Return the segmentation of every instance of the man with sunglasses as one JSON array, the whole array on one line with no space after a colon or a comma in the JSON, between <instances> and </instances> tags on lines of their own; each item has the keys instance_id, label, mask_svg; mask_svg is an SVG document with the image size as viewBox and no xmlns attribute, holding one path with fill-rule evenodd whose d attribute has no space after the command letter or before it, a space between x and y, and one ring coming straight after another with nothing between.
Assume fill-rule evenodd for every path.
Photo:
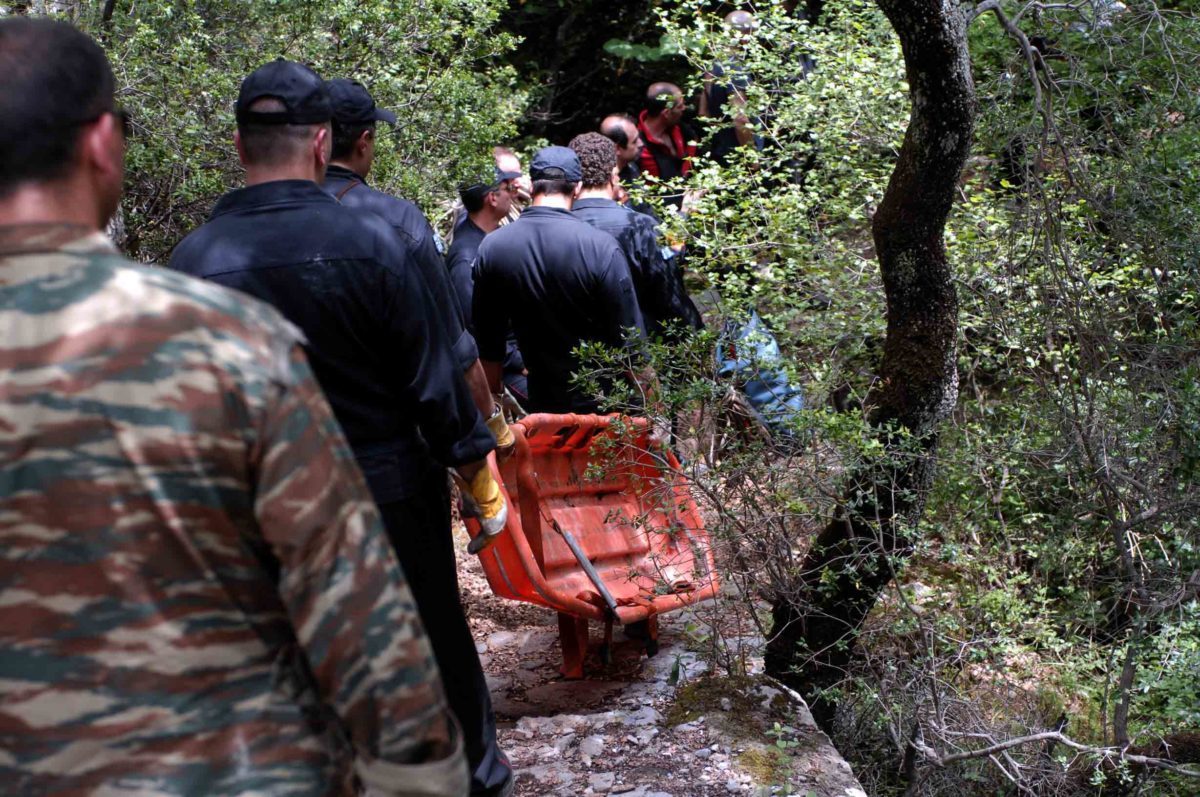
<instances>
[{"instance_id":1,"label":"man with sunglasses","mask_svg":"<svg viewBox=\"0 0 1200 797\"><path fill-rule=\"evenodd\" d=\"M98 44L67 24L46 19L0 18L0 417L0 769L6 794L345 794L356 782L372 794L462 795L468 782L463 752L409 587L389 547L378 511L302 352L300 333L274 309L241 293L122 258L102 232L120 202L125 140L114 104L114 76Z\"/></svg>"}]
</instances>

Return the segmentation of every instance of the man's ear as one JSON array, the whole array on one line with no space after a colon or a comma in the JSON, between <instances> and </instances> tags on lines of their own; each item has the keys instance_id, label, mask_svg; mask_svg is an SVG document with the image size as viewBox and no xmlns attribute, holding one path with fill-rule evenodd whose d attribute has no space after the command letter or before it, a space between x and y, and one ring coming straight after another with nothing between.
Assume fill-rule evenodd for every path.
<instances>
[{"instance_id":1,"label":"man's ear","mask_svg":"<svg viewBox=\"0 0 1200 797\"><path fill-rule=\"evenodd\" d=\"M119 119L115 114L106 113L86 128L80 138L78 156L84 165L105 177L111 178L123 175L124 139Z\"/></svg>"},{"instance_id":2,"label":"man's ear","mask_svg":"<svg viewBox=\"0 0 1200 797\"><path fill-rule=\"evenodd\" d=\"M371 129L365 129L358 138L355 143L355 151L357 155L364 156L373 143L374 133Z\"/></svg>"},{"instance_id":3,"label":"man's ear","mask_svg":"<svg viewBox=\"0 0 1200 797\"><path fill-rule=\"evenodd\" d=\"M321 171L328 165L331 155L331 146L330 125L322 125L317 130L313 138L313 153L314 161Z\"/></svg>"},{"instance_id":4,"label":"man's ear","mask_svg":"<svg viewBox=\"0 0 1200 797\"><path fill-rule=\"evenodd\" d=\"M234 141L240 164L244 167L246 164L247 159L244 145L239 131L235 129L234 136Z\"/></svg>"}]
</instances>

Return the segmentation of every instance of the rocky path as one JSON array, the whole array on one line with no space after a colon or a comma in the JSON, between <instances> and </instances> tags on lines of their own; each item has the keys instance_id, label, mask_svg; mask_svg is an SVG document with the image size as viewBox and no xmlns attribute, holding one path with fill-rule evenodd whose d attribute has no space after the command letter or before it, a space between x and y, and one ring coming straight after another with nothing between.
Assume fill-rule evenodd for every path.
<instances>
[{"instance_id":1,"label":"rocky path","mask_svg":"<svg viewBox=\"0 0 1200 797\"><path fill-rule=\"evenodd\" d=\"M807 716L804 706L757 677L735 680L710 678L698 653L688 649L688 615L682 611L661 619L659 655L647 659L639 642L615 634L612 662L604 666L592 652L583 681L566 681L560 676L556 618L550 611L493 597L476 559L463 555L459 567L463 597L491 688L500 730L500 742L518 772L517 796L620 795L627 797L704 797L735 794L797 794L806 797L865 797L849 768Z\"/></svg>"}]
</instances>

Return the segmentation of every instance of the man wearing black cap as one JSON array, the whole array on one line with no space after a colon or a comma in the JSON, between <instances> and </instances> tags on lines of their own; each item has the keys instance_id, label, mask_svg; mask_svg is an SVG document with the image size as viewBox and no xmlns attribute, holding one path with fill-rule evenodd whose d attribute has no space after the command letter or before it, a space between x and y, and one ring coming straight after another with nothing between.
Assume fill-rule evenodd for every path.
<instances>
[{"instance_id":1,"label":"man wearing black cap","mask_svg":"<svg viewBox=\"0 0 1200 797\"><path fill-rule=\"evenodd\" d=\"M434 301L433 309L440 317L477 406L498 439L507 442L511 436L504 427L503 413L497 413L479 361L475 340L465 326L463 312L448 281L439 242L425 216L413 202L379 191L365 183L374 161L377 122L396 124L395 114L377 106L367 89L355 80L336 79L326 81L333 107L332 147L331 160L322 186L345 206L371 212L381 217L393 228L420 269Z\"/></svg>"},{"instance_id":2,"label":"man wearing black cap","mask_svg":"<svg viewBox=\"0 0 1200 797\"><path fill-rule=\"evenodd\" d=\"M502 527L508 508L483 459L496 443L476 408L421 274L393 229L381 217L344 207L320 186L330 154L332 105L326 84L309 68L280 59L261 67L244 80L238 97L236 142L248 186L222 196L208 222L185 239L174 251L171 267L244 291L271 303L303 331L314 372L325 391L379 507L389 537L406 574L442 673L449 703L462 722L469 761L479 758L480 731L470 731L471 707L491 707L476 650L459 601L444 466L454 466L466 481L488 527ZM499 793L512 776L493 742L492 758L500 758L500 785L481 794Z\"/></svg>"},{"instance_id":3,"label":"man wearing black cap","mask_svg":"<svg viewBox=\"0 0 1200 797\"><path fill-rule=\"evenodd\" d=\"M487 234L499 228L508 217L514 205L514 198L519 190L517 181L523 175L518 171L502 171L498 166L491 175L461 186L459 191L464 211L454 228L452 241L446 257L446 267L469 330L473 331L472 308L474 289L473 269L480 245ZM503 381L505 386L522 405L529 399L525 369L514 334L509 333L503 371Z\"/></svg>"},{"instance_id":4,"label":"man wearing black cap","mask_svg":"<svg viewBox=\"0 0 1200 797\"><path fill-rule=\"evenodd\" d=\"M512 324L528 371L529 409L536 412L596 413L598 402L570 384L571 376L582 366L572 351L584 342L598 342L613 346L623 346L631 329L635 339L644 332L628 265L615 239L572 216L570 212L581 178L580 162L573 151L564 147L547 147L536 154L531 165L533 203L518 220L487 236L479 247L472 314L484 368L494 389L501 381L506 332Z\"/></svg>"}]
</instances>

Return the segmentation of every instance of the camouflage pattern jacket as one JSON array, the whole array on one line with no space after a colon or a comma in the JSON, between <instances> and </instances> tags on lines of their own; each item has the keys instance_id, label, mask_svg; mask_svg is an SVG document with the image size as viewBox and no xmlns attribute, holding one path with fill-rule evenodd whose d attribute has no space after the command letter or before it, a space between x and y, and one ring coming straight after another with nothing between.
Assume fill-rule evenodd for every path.
<instances>
[{"instance_id":1,"label":"camouflage pattern jacket","mask_svg":"<svg viewBox=\"0 0 1200 797\"><path fill-rule=\"evenodd\" d=\"M413 600L352 457L298 347L299 333L266 305L215 285L122 259L103 236L79 228L33 225L0 227L0 780L10 794L198 795L465 794L467 779L461 744Z\"/></svg>"}]
</instances>

